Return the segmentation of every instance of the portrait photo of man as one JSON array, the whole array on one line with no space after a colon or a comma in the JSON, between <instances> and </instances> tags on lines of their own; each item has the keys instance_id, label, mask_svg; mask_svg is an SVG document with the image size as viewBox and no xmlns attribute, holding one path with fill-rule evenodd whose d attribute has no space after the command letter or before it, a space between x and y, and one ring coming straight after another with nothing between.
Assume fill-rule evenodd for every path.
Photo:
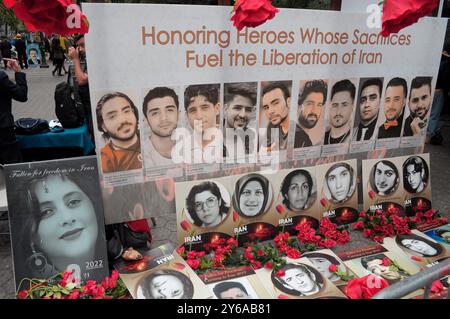
<instances>
[{"instance_id":1,"label":"portrait photo of man","mask_svg":"<svg viewBox=\"0 0 450 319\"><path fill-rule=\"evenodd\" d=\"M328 86L326 82L322 80L313 80L305 83L298 98L298 120L295 135L294 148L301 148L313 146L312 139L306 131L310 132L315 128L316 128L326 103Z\"/></svg>"},{"instance_id":2,"label":"portrait photo of man","mask_svg":"<svg viewBox=\"0 0 450 319\"><path fill-rule=\"evenodd\" d=\"M409 158L404 162L403 167L403 172L404 186L406 190L410 193L419 193L423 191L428 183L428 175L429 173L428 166L424 159L418 156L414 156Z\"/></svg>"},{"instance_id":3,"label":"portrait photo of man","mask_svg":"<svg viewBox=\"0 0 450 319\"><path fill-rule=\"evenodd\" d=\"M406 80L402 78L397 77L390 80L387 85L384 98L384 108L385 122L379 127L378 138L379 139L400 137L404 114L404 109L406 104L407 92L407 84Z\"/></svg>"},{"instance_id":4,"label":"portrait photo of man","mask_svg":"<svg viewBox=\"0 0 450 319\"><path fill-rule=\"evenodd\" d=\"M214 143L220 132L218 128L220 112L220 103L219 99L220 93L220 84L202 84L200 85L191 85L187 87L184 92L184 105L188 122L190 127L194 132L194 139L192 149L195 153L195 149L201 149L203 154L207 148L214 148L218 145Z\"/></svg>"},{"instance_id":5,"label":"portrait photo of man","mask_svg":"<svg viewBox=\"0 0 450 319\"><path fill-rule=\"evenodd\" d=\"M291 94L290 90L292 83L284 81L277 81L273 82L262 82L261 112L263 116L268 123L263 143L260 144L269 152L273 150L285 150L287 146L289 127L289 117L291 101ZM278 134L278 138L274 136Z\"/></svg>"},{"instance_id":6,"label":"portrait photo of man","mask_svg":"<svg viewBox=\"0 0 450 319\"><path fill-rule=\"evenodd\" d=\"M371 186L374 191L379 195L384 196L389 195L394 192L397 188L399 184L400 177L399 176L399 172L395 164L390 161L383 160L376 163L373 167L371 172L370 181Z\"/></svg>"},{"instance_id":7,"label":"portrait photo of man","mask_svg":"<svg viewBox=\"0 0 450 319\"><path fill-rule=\"evenodd\" d=\"M101 148L101 160L103 173L107 173L130 170L141 169L142 165L141 146L138 127L138 111L134 103L126 94L119 92L107 93L98 101L96 109L97 125L98 130L103 133L103 137L108 141L106 145Z\"/></svg>"},{"instance_id":8,"label":"portrait photo of man","mask_svg":"<svg viewBox=\"0 0 450 319\"><path fill-rule=\"evenodd\" d=\"M280 269L285 270L285 275L281 277L277 276L275 271L272 272L271 278L273 283L277 289L287 294L295 296L311 296L320 292L324 284L324 280L319 271L305 264L287 264Z\"/></svg>"},{"instance_id":9,"label":"portrait photo of man","mask_svg":"<svg viewBox=\"0 0 450 319\"><path fill-rule=\"evenodd\" d=\"M432 77L417 77L412 80L410 93L408 103L410 114L405 120L403 136L418 136L426 134L425 130L428 120L432 100L431 95L432 86L431 85Z\"/></svg>"},{"instance_id":10,"label":"portrait photo of man","mask_svg":"<svg viewBox=\"0 0 450 319\"><path fill-rule=\"evenodd\" d=\"M234 281L229 281L221 282L215 285L213 289L214 295L219 299L255 299L252 295L244 285L244 284L236 280L232 280Z\"/></svg>"},{"instance_id":11,"label":"portrait photo of man","mask_svg":"<svg viewBox=\"0 0 450 319\"><path fill-rule=\"evenodd\" d=\"M361 265L369 272L377 276L386 280L391 284L393 284L408 277L410 275L402 269L397 267L386 255L382 254L378 254L361 258Z\"/></svg>"},{"instance_id":12,"label":"portrait photo of man","mask_svg":"<svg viewBox=\"0 0 450 319\"><path fill-rule=\"evenodd\" d=\"M224 122L223 128L225 147L229 155L235 154L239 155L241 154L246 155L253 152L256 148L256 113L257 91L257 82L253 83L234 83L224 84ZM250 126L251 121L253 124Z\"/></svg>"},{"instance_id":13,"label":"portrait photo of man","mask_svg":"<svg viewBox=\"0 0 450 319\"><path fill-rule=\"evenodd\" d=\"M150 137L143 143L144 157L144 161L145 167L149 168L157 166L171 165L173 164L171 152L176 141L172 139L172 134L177 127L179 116L179 101L178 96L172 88L164 87L157 87L148 91L144 98L142 110L150 130Z\"/></svg>"},{"instance_id":14,"label":"portrait photo of man","mask_svg":"<svg viewBox=\"0 0 450 319\"><path fill-rule=\"evenodd\" d=\"M379 111L380 110L381 98L383 86L383 81L379 78L370 78L361 83L358 104L358 121L355 121L355 126L353 134L353 141L365 141L370 140L375 136Z\"/></svg>"},{"instance_id":15,"label":"portrait photo of man","mask_svg":"<svg viewBox=\"0 0 450 319\"><path fill-rule=\"evenodd\" d=\"M324 189L325 195L327 199L334 203L342 203L347 201L353 194L356 188L356 177L355 170L348 164L343 162L341 163L337 163L331 166L327 171L325 175L324 185Z\"/></svg>"},{"instance_id":16,"label":"portrait photo of man","mask_svg":"<svg viewBox=\"0 0 450 319\"><path fill-rule=\"evenodd\" d=\"M350 142L351 134L353 108L356 91L355 85L350 80L347 79L336 82L331 89L331 100L329 108L328 118L330 129L325 134L324 141L324 145L338 144Z\"/></svg>"}]
</instances>

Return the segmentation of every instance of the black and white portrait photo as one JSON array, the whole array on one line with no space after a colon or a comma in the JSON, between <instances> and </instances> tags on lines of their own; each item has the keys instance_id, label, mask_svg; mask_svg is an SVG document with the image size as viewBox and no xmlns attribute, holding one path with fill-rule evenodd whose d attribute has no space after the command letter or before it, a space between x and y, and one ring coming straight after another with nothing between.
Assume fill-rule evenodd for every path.
<instances>
[{"instance_id":1,"label":"black and white portrait photo","mask_svg":"<svg viewBox=\"0 0 450 319\"><path fill-rule=\"evenodd\" d=\"M370 183L371 187L377 194L381 196L385 196L393 193L398 187L400 179L399 172L396 166L392 161L383 160L376 163L372 168L370 176Z\"/></svg>"},{"instance_id":2,"label":"black and white portrait photo","mask_svg":"<svg viewBox=\"0 0 450 319\"><path fill-rule=\"evenodd\" d=\"M372 255L361 258L360 262L362 266L366 271L386 280L391 284L395 283L404 279L410 276L405 270L399 268L384 254L375 254L377 255Z\"/></svg>"},{"instance_id":3,"label":"black and white portrait photo","mask_svg":"<svg viewBox=\"0 0 450 319\"><path fill-rule=\"evenodd\" d=\"M320 292L324 285L324 280L320 272L312 267L305 264L287 264L280 269L285 270L285 275L280 277L276 275L276 271L272 271L271 278L272 282L276 288L284 293L295 296L311 296Z\"/></svg>"},{"instance_id":4,"label":"black and white portrait photo","mask_svg":"<svg viewBox=\"0 0 450 319\"><path fill-rule=\"evenodd\" d=\"M354 169L347 163L343 162L339 162L331 166L327 171L325 175L323 186L323 190L327 199L334 203L344 203L352 196L355 191L356 187L356 173Z\"/></svg>"},{"instance_id":5,"label":"black and white portrait photo","mask_svg":"<svg viewBox=\"0 0 450 319\"><path fill-rule=\"evenodd\" d=\"M151 272L140 280L138 284L136 293L137 299L192 299L194 294L194 286L190 279L184 274L178 271L167 269L162 269L154 272Z\"/></svg>"},{"instance_id":6,"label":"black and white portrait photo","mask_svg":"<svg viewBox=\"0 0 450 319\"><path fill-rule=\"evenodd\" d=\"M95 279L103 279L108 273L105 232L102 203L98 179L97 163L94 157L74 160L55 161L13 165L6 167L8 199L11 217L10 218L16 285L24 278L47 278L66 270L75 271L75 276L79 276L80 280Z\"/></svg>"},{"instance_id":7,"label":"black and white portrait photo","mask_svg":"<svg viewBox=\"0 0 450 319\"><path fill-rule=\"evenodd\" d=\"M315 268L324 276L329 280L334 283L340 281L341 278L335 273L330 271L330 266L333 265L337 266L340 271L344 273L348 270L347 269L343 262L339 261L338 259L331 255L319 252L309 252L311 253L306 253L301 256L308 258L308 260L312 262Z\"/></svg>"},{"instance_id":8,"label":"black and white portrait photo","mask_svg":"<svg viewBox=\"0 0 450 319\"><path fill-rule=\"evenodd\" d=\"M316 198L316 186L314 177L306 170L302 169L298 169L291 172L285 177L282 183L281 188L282 201L285 207L295 212L300 212L309 208L314 202Z\"/></svg>"},{"instance_id":9,"label":"black and white portrait photo","mask_svg":"<svg viewBox=\"0 0 450 319\"><path fill-rule=\"evenodd\" d=\"M419 193L423 191L426 187L428 183L429 170L426 161L422 158L418 156L412 156L405 161L403 165L403 175L404 187L407 192L412 193Z\"/></svg>"},{"instance_id":10,"label":"black and white portrait photo","mask_svg":"<svg viewBox=\"0 0 450 319\"><path fill-rule=\"evenodd\" d=\"M440 255L445 251L445 247L438 243L426 238L413 233L409 234L397 235L395 239L396 244L404 251L416 256L427 258L432 257L436 257Z\"/></svg>"},{"instance_id":11,"label":"black and white portrait photo","mask_svg":"<svg viewBox=\"0 0 450 319\"><path fill-rule=\"evenodd\" d=\"M235 278L235 279L224 281L211 285L214 295L219 299L257 299L257 295L246 278Z\"/></svg>"},{"instance_id":12,"label":"black and white portrait photo","mask_svg":"<svg viewBox=\"0 0 450 319\"><path fill-rule=\"evenodd\" d=\"M200 227L210 228L215 227L222 223L226 218L229 212L230 204L230 195L224 186L216 182L209 181L205 181L192 187L189 192L186 199L186 208L192 223L197 226Z\"/></svg>"},{"instance_id":13,"label":"black and white portrait photo","mask_svg":"<svg viewBox=\"0 0 450 319\"><path fill-rule=\"evenodd\" d=\"M273 195L271 186L269 180L265 177L259 174L252 173L241 177L236 183L233 198L233 205L235 210L243 217L253 217L261 215L266 212L272 201Z\"/></svg>"}]
</instances>

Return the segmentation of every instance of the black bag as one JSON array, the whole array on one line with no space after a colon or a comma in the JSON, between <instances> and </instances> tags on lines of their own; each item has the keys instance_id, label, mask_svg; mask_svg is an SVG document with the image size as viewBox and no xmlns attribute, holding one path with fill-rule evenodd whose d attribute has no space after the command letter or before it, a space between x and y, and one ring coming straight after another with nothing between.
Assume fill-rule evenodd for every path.
<instances>
[{"instance_id":1,"label":"black bag","mask_svg":"<svg viewBox=\"0 0 450 319\"><path fill-rule=\"evenodd\" d=\"M129 247L138 248L146 248L148 241L148 234L144 232L138 232L134 231L129 227L123 223L121 224L115 224L115 231L119 238L125 250Z\"/></svg>"},{"instance_id":2,"label":"black bag","mask_svg":"<svg viewBox=\"0 0 450 319\"><path fill-rule=\"evenodd\" d=\"M58 119L64 128L74 128L82 126L84 122L85 118L84 113L83 106L78 97L77 99L77 92L71 87L69 83L65 82L60 82L56 87L54 96L55 102L55 113Z\"/></svg>"},{"instance_id":3,"label":"black bag","mask_svg":"<svg viewBox=\"0 0 450 319\"><path fill-rule=\"evenodd\" d=\"M50 131L48 121L42 119L26 118L21 118L15 121L15 133L19 135L31 135L36 134L45 133Z\"/></svg>"}]
</instances>

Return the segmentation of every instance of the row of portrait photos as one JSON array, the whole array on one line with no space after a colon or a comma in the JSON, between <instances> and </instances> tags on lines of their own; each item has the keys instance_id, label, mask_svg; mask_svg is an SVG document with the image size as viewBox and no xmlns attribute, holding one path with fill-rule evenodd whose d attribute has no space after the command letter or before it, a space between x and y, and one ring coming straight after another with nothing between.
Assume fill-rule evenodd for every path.
<instances>
[{"instance_id":1,"label":"row of portrait photos","mask_svg":"<svg viewBox=\"0 0 450 319\"><path fill-rule=\"evenodd\" d=\"M293 81L272 81L151 87L138 90L99 91L94 93L97 108L93 112L98 150L101 160L101 168L106 184L111 184L139 182L144 176L151 179L167 175L174 177L193 174L218 167L204 164L234 164L238 163L260 164L273 152L280 153L280 162L364 152L376 149L393 149L401 147L415 147L423 144L429 118L433 92L432 77L426 76L415 77L324 79ZM197 170L188 168L198 165Z\"/></svg>"},{"instance_id":2,"label":"row of portrait photos","mask_svg":"<svg viewBox=\"0 0 450 319\"><path fill-rule=\"evenodd\" d=\"M362 189L363 193L364 207L366 211L387 210L391 208L398 209L398 213L403 216L414 216L418 210L423 212L432 208L429 161L429 153L417 155L375 160L366 160L362 162L362 187L358 187L357 168L357 160L353 159L316 166L282 170L275 172L262 172L228 176L212 179L175 183L178 241L180 245L201 250L204 244L216 239L234 237L238 239L239 245L243 245L248 242L271 240L281 231L287 231L292 235L296 234L295 226L308 222L312 228L318 228L321 219L326 217L339 226L355 222L359 218L358 192Z\"/></svg>"},{"instance_id":3,"label":"row of portrait photos","mask_svg":"<svg viewBox=\"0 0 450 319\"><path fill-rule=\"evenodd\" d=\"M375 275L373 280L382 279L392 285L418 273L427 267L440 263L450 257L450 229L448 224L429 231L425 234L416 230L406 235L398 235L393 238L386 238L383 244L377 244L336 254L329 249L325 249L304 253L297 259L285 257L286 264L280 268L285 274L279 275L277 270L247 266L233 266L197 275L171 245L164 245L144 253L142 260L135 262L120 262L114 265L134 299L203 299L207 298L220 299L345 299L347 282L352 278L360 278L370 274ZM419 289L402 297L405 298L421 298L424 289ZM448 290L450 278L447 274L439 280ZM329 269L334 264L339 271L335 273Z\"/></svg>"}]
</instances>

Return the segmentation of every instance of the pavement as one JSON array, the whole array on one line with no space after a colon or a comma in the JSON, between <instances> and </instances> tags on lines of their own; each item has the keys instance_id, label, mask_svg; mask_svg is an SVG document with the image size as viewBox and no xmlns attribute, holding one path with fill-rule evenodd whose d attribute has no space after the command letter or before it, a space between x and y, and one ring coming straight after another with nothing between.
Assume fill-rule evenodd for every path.
<instances>
[{"instance_id":1,"label":"pavement","mask_svg":"<svg viewBox=\"0 0 450 319\"><path fill-rule=\"evenodd\" d=\"M66 76L52 76L52 67L48 68L26 70L29 88L29 97L28 102L24 103L13 102L13 114L15 119L26 117L50 119L56 118L54 111L54 101L53 96L55 87L58 83L67 79ZM444 126L442 131L444 138L444 142L442 146L426 145L425 152L430 152L431 162L431 174L433 205L436 209L440 210L444 216L450 217L450 189L447 184L450 179L450 127ZM7 219L3 219L0 212L0 299L11 299L15 297L11 248L9 236L9 224ZM156 226L151 225L153 238L152 247L156 247L169 242L175 243L176 239L176 231L175 214L170 214L162 208L156 216ZM345 249L360 247L374 243L361 236L363 235L359 232L351 232L351 236L352 240ZM342 246L334 250L338 253L344 249ZM10 78L14 78L13 72L8 72ZM0 181L0 189L2 185L2 181Z\"/></svg>"}]
</instances>

